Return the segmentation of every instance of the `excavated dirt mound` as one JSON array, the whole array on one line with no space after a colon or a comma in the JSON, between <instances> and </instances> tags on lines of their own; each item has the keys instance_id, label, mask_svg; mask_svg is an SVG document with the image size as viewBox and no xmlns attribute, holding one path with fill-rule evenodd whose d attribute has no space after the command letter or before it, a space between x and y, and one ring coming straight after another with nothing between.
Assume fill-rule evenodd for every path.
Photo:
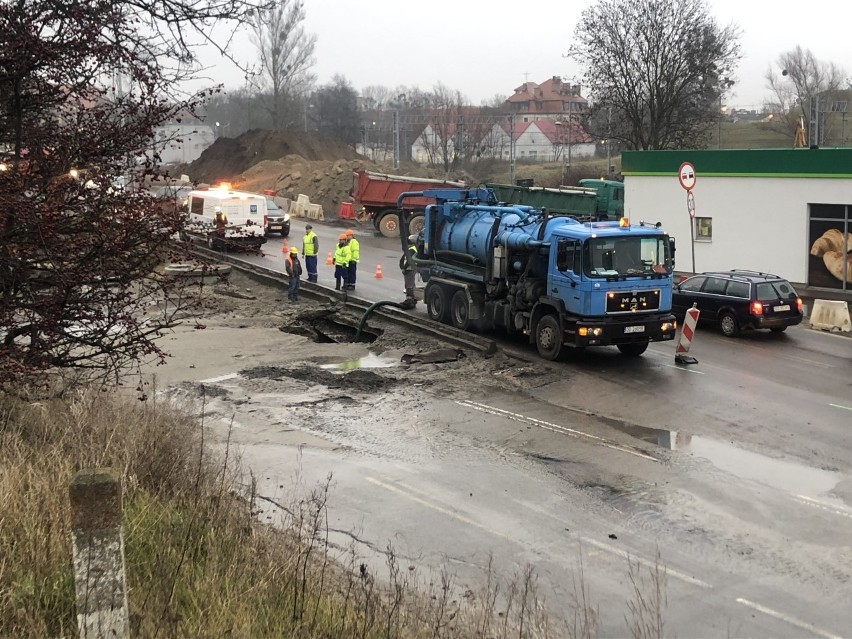
<instances>
[{"instance_id":1,"label":"excavated dirt mound","mask_svg":"<svg viewBox=\"0 0 852 639\"><path fill-rule=\"evenodd\" d=\"M309 160L354 160L359 157L353 148L333 137L301 132L287 131L251 130L234 139L230 138L220 138L204 151L199 158L185 168L193 181L211 183L232 179L263 160L277 160L288 155L297 155Z\"/></svg>"},{"instance_id":2,"label":"excavated dirt mound","mask_svg":"<svg viewBox=\"0 0 852 639\"><path fill-rule=\"evenodd\" d=\"M294 200L301 194L308 196L311 202L322 206L325 220L336 219L341 202L353 202L349 194L353 184L353 171L363 169L377 172L475 183L474 179L464 172L458 171L449 176L439 169L416 166L399 169L378 165L357 154L354 149L335 138L312 133L285 131L251 130L234 139L221 137L195 161L177 171L189 175L192 182L211 184L227 181L236 189L257 193L270 189L278 196Z\"/></svg>"}]
</instances>

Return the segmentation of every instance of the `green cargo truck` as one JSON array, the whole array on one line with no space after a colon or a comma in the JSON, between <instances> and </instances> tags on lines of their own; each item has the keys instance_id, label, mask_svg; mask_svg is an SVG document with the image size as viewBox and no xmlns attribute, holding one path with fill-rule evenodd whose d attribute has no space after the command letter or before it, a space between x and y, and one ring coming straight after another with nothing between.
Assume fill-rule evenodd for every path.
<instances>
[{"instance_id":1,"label":"green cargo truck","mask_svg":"<svg viewBox=\"0 0 852 639\"><path fill-rule=\"evenodd\" d=\"M501 203L526 205L546 209L554 213L571 215L584 220L617 219L622 216L624 208L624 186L622 182L607 180L587 179L580 180L579 187L564 187L555 188L489 183L485 187L492 189Z\"/></svg>"}]
</instances>

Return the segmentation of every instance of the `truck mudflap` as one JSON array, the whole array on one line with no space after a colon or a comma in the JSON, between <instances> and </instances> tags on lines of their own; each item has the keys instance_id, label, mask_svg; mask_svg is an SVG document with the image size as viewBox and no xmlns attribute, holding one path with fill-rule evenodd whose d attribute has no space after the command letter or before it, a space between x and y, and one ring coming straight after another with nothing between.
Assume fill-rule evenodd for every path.
<instances>
[{"instance_id":1,"label":"truck mudflap","mask_svg":"<svg viewBox=\"0 0 852 639\"><path fill-rule=\"evenodd\" d=\"M673 340L676 334L676 317L671 314L662 313L649 316L635 317L624 316L616 318L579 318L565 317L563 320L565 343L578 347L616 345Z\"/></svg>"}]
</instances>

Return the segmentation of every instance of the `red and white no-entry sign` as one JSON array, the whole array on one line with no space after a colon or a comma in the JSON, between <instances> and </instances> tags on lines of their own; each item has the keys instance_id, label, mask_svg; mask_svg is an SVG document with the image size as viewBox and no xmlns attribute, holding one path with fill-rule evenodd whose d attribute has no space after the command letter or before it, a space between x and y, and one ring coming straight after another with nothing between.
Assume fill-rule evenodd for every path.
<instances>
[{"instance_id":1,"label":"red and white no-entry sign","mask_svg":"<svg viewBox=\"0 0 852 639\"><path fill-rule=\"evenodd\" d=\"M694 167L690 162L683 162L678 171L678 179L680 184L686 191L690 191L694 188L696 181L696 175Z\"/></svg>"},{"instance_id":2,"label":"red and white no-entry sign","mask_svg":"<svg viewBox=\"0 0 852 639\"><path fill-rule=\"evenodd\" d=\"M694 364L698 363L696 358L685 355L689 350L695 331L700 312L697 307L697 304L693 304L693 308L687 309L685 316L680 338L676 346L675 361L680 364Z\"/></svg>"}]
</instances>

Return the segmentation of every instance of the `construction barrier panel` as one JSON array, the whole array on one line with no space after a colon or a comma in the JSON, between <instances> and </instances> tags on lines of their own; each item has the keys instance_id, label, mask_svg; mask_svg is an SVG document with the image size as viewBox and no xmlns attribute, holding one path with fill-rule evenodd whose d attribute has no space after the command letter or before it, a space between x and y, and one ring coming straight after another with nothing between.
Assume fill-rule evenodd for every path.
<instances>
[{"instance_id":1,"label":"construction barrier panel","mask_svg":"<svg viewBox=\"0 0 852 639\"><path fill-rule=\"evenodd\" d=\"M813 306L810 317L810 324L812 328L830 331L841 331L848 332L852 331L852 321L850 321L850 316L848 304L844 301L839 301L821 300L817 299L813 301Z\"/></svg>"},{"instance_id":2,"label":"construction barrier panel","mask_svg":"<svg viewBox=\"0 0 852 639\"><path fill-rule=\"evenodd\" d=\"M687 355L692 341L694 337L700 312L697 307L697 304L693 304L693 308L687 309L685 316L681 334L676 347L675 362L681 364L694 364L698 363L697 359Z\"/></svg>"},{"instance_id":3,"label":"construction barrier panel","mask_svg":"<svg viewBox=\"0 0 852 639\"><path fill-rule=\"evenodd\" d=\"M341 202L339 208L338 215L339 219L354 220L355 216L353 203L349 202Z\"/></svg>"}]
</instances>

